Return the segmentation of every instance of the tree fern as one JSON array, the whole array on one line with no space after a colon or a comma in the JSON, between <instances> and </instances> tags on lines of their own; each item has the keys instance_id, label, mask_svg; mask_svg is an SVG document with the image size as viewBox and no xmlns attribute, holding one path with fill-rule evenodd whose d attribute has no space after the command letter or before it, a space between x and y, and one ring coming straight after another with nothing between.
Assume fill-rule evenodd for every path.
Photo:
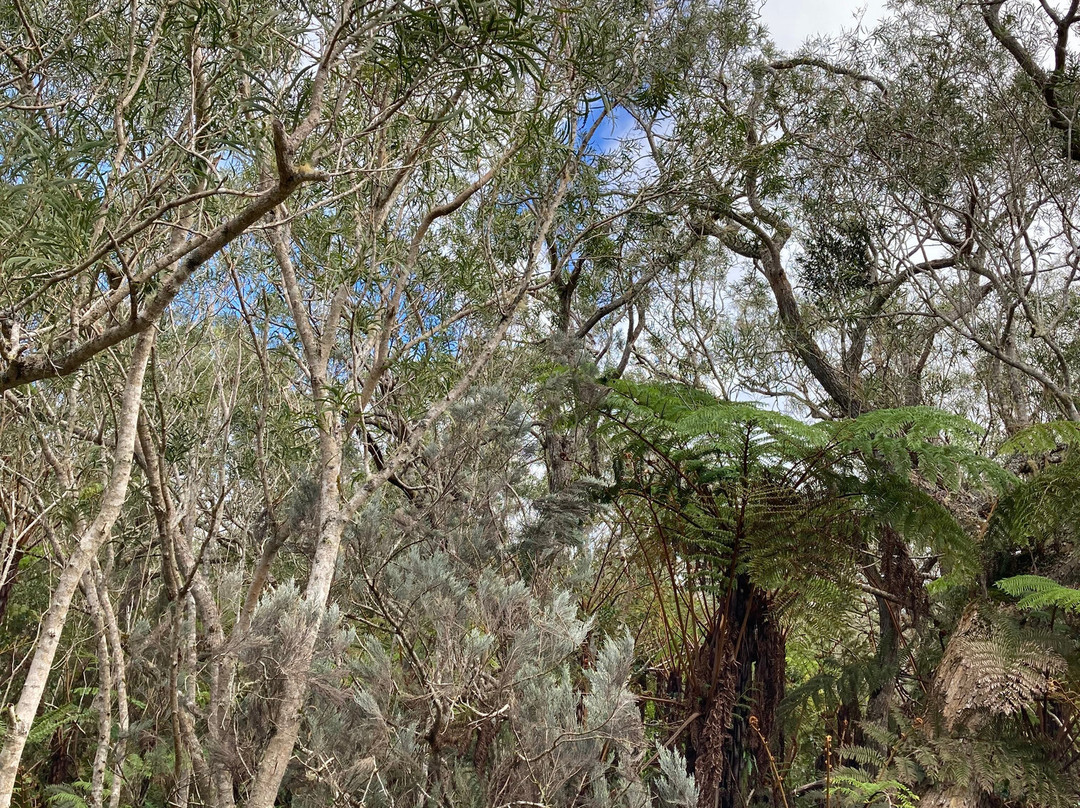
<instances>
[{"instance_id":1,"label":"tree fern","mask_svg":"<svg viewBox=\"0 0 1080 808\"><path fill-rule=\"evenodd\" d=\"M1012 477L998 465L981 455L978 450L979 430L973 423L964 418L933 408L920 406L871 411L855 418L821 425L830 432L840 450L856 453L861 463L868 464L901 476L914 471L922 478L952 489L962 483L987 484L998 487L1008 484Z\"/></svg>"},{"instance_id":2,"label":"tree fern","mask_svg":"<svg viewBox=\"0 0 1080 808\"><path fill-rule=\"evenodd\" d=\"M734 512L756 527L762 548L747 560L763 580L789 577L792 568L808 567L807 581L819 573L830 577L838 571L836 553L842 559L857 538L850 531L852 516L867 526L889 525L919 547L941 557L948 581L972 580L979 556L969 535L944 505L911 480L912 471L945 490L963 485L1003 486L1009 475L978 454L976 427L963 418L926 407L874 411L847 421L810 424L745 403L716 401L697 391L671 385L655 386L621 382L607 403L618 429L609 430L626 456L640 458L670 479L665 504L678 504L673 522L684 522L683 536L697 535L697 545L705 552L722 552ZM817 536L817 542L804 541L798 537Z\"/></svg>"},{"instance_id":3,"label":"tree fern","mask_svg":"<svg viewBox=\"0 0 1080 808\"><path fill-rule=\"evenodd\" d=\"M833 787L842 804L857 806L884 806L900 808L917 808L920 799L911 789L897 780L868 778L862 771L845 767L833 772Z\"/></svg>"},{"instance_id":4,"label":"tree fern","mask_svg":"<svg viewBox=\"0 0 1080 808\"><path fill-rule=\"evenodd\" d=\"M89 802L86 795L89 793L91 784L87 782L76 782L71 785L48 785L47 790L47 796L44 803L51 808L89 808Z\"/></svg>"},{"instance_id":5,"label":"tree fern","mask_svg":"<svg viewBox=\"0 0 1080 808\"><path fill-rule=\"evenodd\" d=\"M941 411L921 407L872 412L845 422L807 423L745 403L720 401L671 385L653 387L621 383L607 402L610 423L607 434L618 455L613 496L634 531L655 586L671 590L655 597L696 617L675 626L665 617L669 646L680 649L684 674L702 659L722 660L721 665L768 670L774 663L765 658L729 659L716 627L749 619L731 607L732 598L768 606L747 606L760 620L782 620L791 629L813 633L824 626L841 627L865 601L861 592L865 555L881 535L899 535L911 551L937 560L939 586L975 581L980 553L970 534L941 500L962 487L1001 488L1009 476L978 454L978 432L970 422ZM855 686L840 683L856 669L846 663L811 676L787 701L786 716L815 702L834 712L855 693L872 693L882 675L868 666ZM863 766L837 787L853 802L911 804L915 795L899 774L866 776L881 747L851 747L851 761ZM736 689L724 719L735 739L740 715L770 715L777 708L758 693ZM720 693L717 682L704 682L708 694ZM912 592L910 609L922 610ZM922 591L921 578L909 585Z\"/></svg>"}]
</instances>

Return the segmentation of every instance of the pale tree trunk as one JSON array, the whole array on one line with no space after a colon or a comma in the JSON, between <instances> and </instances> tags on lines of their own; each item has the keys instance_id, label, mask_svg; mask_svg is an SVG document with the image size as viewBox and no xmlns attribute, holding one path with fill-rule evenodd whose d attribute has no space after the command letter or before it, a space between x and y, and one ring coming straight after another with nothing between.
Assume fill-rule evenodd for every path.
<instances>
[{"instance_id":1,"label":"pale tree trunk","mask_svg":"<svg viewBox=\"0 0 1080 808\"><path fill-rule=\"evenodd\" d=\"M308 688L306 673L312 663L322 615L326 610L344 528L355 514L362 509L385 482L403 467L436 421L471 388L472 383L502 342L521 301L520 297L488 338L483 349L455 387L429 409L414 431L411 439L346 503L342 505L338 486L340 481L342 436L339 428L323 430L320 435L320 533L308 581L300 608L310 613L297 653L289 662L289 667L304 673L287 677L277 706L274 730L261 757L255 778L248 793L247 808L272 808L298 737Z\"/></svg>"},{"instance_id":2,"label":"pale tree trunk","mask_svg":"<svg viewBox=\"0 0 1080 808\"><path fill-rule=\"evenodd\" d=\"M0 753L0 808L10 808L21 756L31 727L41 702L75 591L103 543L110 534L125 501L130 477L144 376L157 328L152 326L138 335L132 357L117 423L117 436L111 475L103 494L100 510L92 523L81 535L60 576L42 620L35 650L18 702L10 712L11 725Z\"/></svg>"},{"instance_id":3,"label":"pale tree trunk","mask_svg":"<svg viewBox=\"0 0 1080 808\"><path fill-rule=\"evenodd\" d=\"M123 784L123 767L125 762L127 737L130 727L130 720L126 678L126 657L124 653L118 623L105 583L104 575L95 558L91 572L96 583L104 628L106 632L112 669L111 677L115 690L117 725L117 741L114 753L113 784L109 800L109 808L118 808Z\"/></svg>"},{"instance_id":4,"label":"pale tree trunk","mask_svg":"<svg viewBox=\"0 0 1080 808\"><path fill-rule=\"evenodd\" d=\"M92 768L90 802L96 808L102 808L104 801L104 781L111 744L112 716L112 689L116 688L119 737L113 788L110 793L110 807L116 808L119 802L123 755L120 750L129 725L129 721L123 653L119 643L119 631L107 592L102 571L95 557L91 567L79 582L97 638L99 684L94 706L98 713L98 742ZM49 460L67 491L74 491L74 479L69 465L53 455ZM46 532L55 557L61 565L65 564L65 551L51 529L46 526ZM76 533L86 526L81 519L76 521Z\"/></svg>"},{"instance_id":5,"label":"pale tree trunk","mask_svg":"<svg viewBox=\"0 0 1080 808\"><path fill-rule=\"evenodd\" d=\"M178 751L175 768L176 796L171 804L177 808L187 808L193 785L198 787L200 794L208 795L213 806L219 805L210 768L198 739L191 715L195 708L197 692L196 681L197 662L196 655L196 605L193 597L189 592L175 620L173 657L170 676L170 709L172 716L174 742L177 750L186 750L190 760L185 765ZM230 783L228 796L231 800L232 792Z\"/></svg>"},{"instance_id":6,"label":"pale tree trunk","mask_svg":"<svg viewBox=\"0 0 1080 808\"><path fill-rule=\"evenodd\" d=\"M175 725L180 730L174 733L177 737L176 748L188 750L192 762L183 767L178 778L175 805L179 808L188 808L192 787L198 781L202 781L205 792L214 795L210 772L195 735L187 705L196 705L197 689L196 673L197 669L196 646L197 642L196 619L196 606L194 598L189 594L185 599L182 619L179 627L183 633L178 639L176 648L177 662L174 669L183 673L182 683L179 679L174 685L177 690L184 688L185 706L181 715L174 716ZM179 691L173 696L179 706Z\"/></svg>"},{"instance_id":7,"label":"pale tree trunk","mask_svg":"<svg viewBox=\"0 0 1080 808\"><path fill-rule=\"evenodd\" d=\"M110 751L114 754L113 781L109 796L109 808L118 808L123 778L125 740L129 727L129 714L126 690L125 660L121 644L119 630L100 566L95 557L90 568L80 583L97 636L99 679L98 693L95 702L98 713L98 743L93 763L91 782L91 805L100 808L104 805L104 783ZM113 710L113 689L116 693L116 707L118 739L114 750L112 742Z\"/></svg>"},{"instance_id":8,"label":"pale tree trunk","mask_svg":"<svg viewBox=\"0 0 1080 808\"><path fill-rule=\"evenodd\" d=\"M168 465L151 436L149 415L144 409L137 426L140 449L161 546L166 585L174 615L174 643L170 673L170 709L177 748L185 747L190 757L191 772L178 761L174 773L182 796L190 794L189 774L193 773L201 793L216 808L231 808L234 804L232 775L223 757L235 742L229 730L230 717L225 697L231 693L231 677L222 672L229 670L231 654L226 648L226 634L210 585L199 568L190 543L190 536L179 526L176 503L167 483ZM215 660L211 667L209 708L207 718L207 732L210 743L209 755L205 755L188 712L195 704L192 688L197 669L194 659L196 616L201 617ZM180 519L190 524L194 502L189 501L185 507L189 510ZM181 594L181 582L186 582L187 594Z\"/></svg>"},{"instance_id":9,"label":"pale tree trunk","mask_svg":"<svg viewBox=\"0 0 1080 808\"><path fill-rule=\"evenodd\" d=\"M276 712L274 730L261 757L254 779L248 792L247 808L270 808L274 803L299 733L302 707L307 695L306 672L313 657L319 629L319 617L324 613L329 596L345 522L342 516L340 495L343 432L339 415L324 395L327 366L332 343L317 337L304 307L301 290L289 252L290 229L283 224L272 232L271 239L276 259L282 274L283 287L302 345L312 388L312 397L317 409L316 419L319 429L319 484L318 507L319 532L307 586L300 606L313 608L299 644L298 659L290 660L289 667L301 673L286 677ZM334 333L341 310L340 305L323 326L328 337Z\"/></svg>"},{"instance_id":10,"label":"pale tree trunk","mask_svg":"<svg viewBox=\"0 0 1080 808\"><path fill-rule=\"evenodd\" d=\"M100 600L89 570L82 580L82 587L97 637L98 691L93 702L97 711L98 739L92 766L90 803L93 808L103 808L104 800L104 783L111 743L112 721L112 668L106 631Z\"/></svg>"},{"instance_id":11,"label":"pale tree trunk","mask_svg":"<svg viewBox=\"0 0 1080 808\"><path fill-rule=\"evenodd\" d=\"M341 472L343 440L346 436L341 424L341 413L324 394L333 337L342 314L344 299L331 306L331 314L323 325L323 338L317 337L306 310L289 251L290 232L286 223L271 231L271 241L282 276L284 290L301 342L309 373L319 429L320 451L319 533L309 577L299 608L307 613L308 621L294 658L289 661L289 667L303 673L287 677L276 708L273 731L262 754L247 796L246 808L272 808L299 735L308 688L306 673L311 668L322 616L326 611L345 527L383 485L403 469L437 421L466 394L503 341L522 306L556 212L572 180L574 164L568 160L552 197L539 220L522 277L501 307L502 316L480 350L454 387L430 406L401 447L349 498L343 502ZM425 230L437 216L457 209L480 185L474 185L467 194L459 195L450 205L434 209L426 216L410 250L413 255ZM373 387L372 378L382 373L386 366L379 359L373 364L364 390Z\"/></svg>"}]
</instances>

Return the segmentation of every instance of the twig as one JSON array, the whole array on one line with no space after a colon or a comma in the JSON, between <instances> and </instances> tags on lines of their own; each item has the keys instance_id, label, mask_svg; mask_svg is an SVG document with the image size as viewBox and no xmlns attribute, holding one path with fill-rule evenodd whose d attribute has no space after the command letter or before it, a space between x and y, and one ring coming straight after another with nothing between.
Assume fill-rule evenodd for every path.
<instances>
[{"instance_id":1,"label":"twig","mask_svg":"<svg viewBox=\"0 0 1080 808\"><path fill-rule=\"evenodd\" d=\"M774 780L774 786L779 792L785 808L790 808L784 787L782 778L779 773L774 756L772 755L769 745L761 731L759 721L756 715L751 715L747 721L760 739L769 761Z\"/></svg>"}]
</instances>

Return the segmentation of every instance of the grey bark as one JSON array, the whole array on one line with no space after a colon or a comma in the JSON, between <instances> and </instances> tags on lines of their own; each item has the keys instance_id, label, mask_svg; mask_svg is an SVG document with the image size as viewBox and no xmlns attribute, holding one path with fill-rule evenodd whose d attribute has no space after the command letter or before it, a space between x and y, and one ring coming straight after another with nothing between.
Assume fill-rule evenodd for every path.
<instances>
[{"instance_id":1,"label":"grey bark","mask_svg":"<svg viewBox=\"0 0 1080 808\"><path fill-rule=\"evenodd\" d=\"M119 412L116 446L113 457L111 476L103 494L101 507L96 518L80 537L63 570L51 598L49 607L42 619L36 647L18 702L11 711L11 725L0 754L0 808L10 808L19 765L29 732L41 702L75 591L116 522L126 497L130 477L144 376L156 332L152 326L140 334L136 343L126 381L122 405Z\"/></svg>"}]
</instances>

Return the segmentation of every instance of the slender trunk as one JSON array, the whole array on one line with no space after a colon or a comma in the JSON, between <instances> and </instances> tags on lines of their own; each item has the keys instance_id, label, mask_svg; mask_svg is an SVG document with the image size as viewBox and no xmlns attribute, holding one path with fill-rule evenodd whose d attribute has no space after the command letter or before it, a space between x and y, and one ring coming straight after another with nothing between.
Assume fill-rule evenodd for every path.
<instances>
[{"instance_id":1,"label":"slender trunk","mask_svg":"<svg viewBox=\"0 0 1080 808\"><path fill-rule=\"evenodd\" d=\"M320 618L324 614L329 597L345 522L342 512L341 483L342 446L344 432L339 413L324 394L327 368L331 345L317 337L302 303L302 295L288 248L290 232L287 223L272 232L271 242L282 276L283 288L302 343L310 377L319 431L319 453L318 537L307 585L299 608L310 608L294 664L297 674L285 677L276 712L274 729L262 753L256 773L248 792L247 805L251 808L269 808L273 805L297 740L302 722L302 708L307 695L307 676L317 640ZM336 320L325 324L327 334L332 334L337 325ZM378 362L372 368L373 377L380 373Z\"/></svg>"},{"instance_id":2,"label":"slender trunk","mask_svg":"<svg viewBox=\"0 0 1080 808\"><path fill-rule=\"evenodd\" d=\"M319 513L320 533L303 602L313 607L300 644L300 655L306 664L301 675L286 677L278 705L276 726L262 754L257 772L248 794L247 808L270 808L273 804L297 739L302 721L302 709L307 693L306 670L313 655L320 625L319 617L323 614L328 601L345 522L342 517L340 495L338 489L341 467L341 436L339 430L325 430L321 436Z\"/></svg>"},{"instance_id":3,"label":"slender trunk","mask_svg":"<svg viewBox=\"0 0 1080 808\"><path fill-rule=\"evenodd\" d=\"M19 535L13 520L9 520L3 531L0 531L0 547L4 551L0 557L0 622L3 621L11 591L14 587L20 562L24 553L25 534Z\"/></svg>"},{"instance_id":4,"label":"slender trunk","mask_svg":"<svg viewBox=\"0 0 1080 808\"><path fill-rule=\"evenodd\" d=\"M185 750L188 757L177 778L178 797L173 803L180 808L186 808L193 783L197 786L200 794L214 806L218 807L221 781L215 779L204 754L191 717L196 701L197 692L196 681L197 662L196 655L196 606L193 596L189 594L184 602L182 616L177 627L174 668L176 676L170 695L173 699L174 733L178 738L176 752L179 757ZM233 801L231 778L228 782L228 800Z\"/></svg>"},{"instance_id":5,"label":"slender trunk","mask_svg":"<svg viewBox=\"0 0 1080 808\"><path fill-rule=\"evenodd\" d=\"M300 337L309 371L320 436L319 533L308 580L300 607L308 612L308 622L290 667L303 673L287 677L275 713L275 728L262 754L248 794L246 808L272 808L302 725L302 709L307 696L307 681L322 616L326 611L345 525L369 502L377 490L406 465L430 430L449 408L466 394L503 341L523 302L552 222L573 177L574 163L567 162L556 190L538 226L522 278L513 295L504 304L503 315L474 360L452 389L430 406L409 437L378 473L372 475L347 501L343 502L341 479L342 445L345 435L340 412L330 397L323 394L336 319L334 315L324 325L325 341L316 337L303 303L287 243L288 225L277 228L271 236L287 299ZM382 373L382 366L376 363L371 370L373 378Z\"/></svg>"},{"instance_id":6,"label":"slender trunk","mask_svg":"<svg viewBox=\"0 0 1080 808\"><path fill-rule=\"evenodd\" d=\"M118 808L123 784L123 769L125 761L127 737L130 727L130 720L126 676L126 660L115 612L110 601L102 572L99 565L94 563L91 571L97 586L103 624L107 636L109 652L112 667L111 677L115 691L117 723L117 740L114 752L113 785L110 793L109 804L110 808Z\"/></svg>"},{"instance_id":7,"label":"slender trunk","mask_svg":"<svg viewBox=\"0 0 1080 808\"><path fill-rule=\"evenodd\" d=\"M43 617L33 658L18 701L11 714L12 722L0 754L0 808L10 808L20 762L29 732L41 702L75 591L102 544L110 534L125 501L130 477L144 376L156 329L152 326L138 336L133 353L118 418L117 433L111 476L103 495L101 507L95 520L79 538L77 545L60 575L48 609Z\"/></svg>"},{"instance_id":8,"label":"slender trunk","mask_svg":"<svg viewBox=\"0 0 1080 808\"><path fill-rule=\"evenodd\" d=\"M217 804L210 781L210 774L194 735L194 730L186 713L179 713L174 717L177 761L182 757L181 750L189 749L189 760L182 762L177 776L175 805L179 808L188 808L193 781L193 770L202 771L199 781ZM176 662L175 702L179 703L179 689L184 688L186 704L194 704L197 694L195 677L196 667L196 605L190 593L185 599L175 652ZM199 754L191 753L193 744Z\"/></svg>"},{"instance_id":9,"label":"slender trunk","mask_svg":"<svg viewBox=\"0 0 1080 808\"><path fill-rule=\"evenodd\" d=\"M97 712L98 736L96 749L92 765L90 803L93 808L103 808L105 779L111 742L112 726L112 671L107 634L98 593L89 571L84 577L82 586L97 638L98 691L94 700L94 706Z\"/></svg>"}]
</instances>

